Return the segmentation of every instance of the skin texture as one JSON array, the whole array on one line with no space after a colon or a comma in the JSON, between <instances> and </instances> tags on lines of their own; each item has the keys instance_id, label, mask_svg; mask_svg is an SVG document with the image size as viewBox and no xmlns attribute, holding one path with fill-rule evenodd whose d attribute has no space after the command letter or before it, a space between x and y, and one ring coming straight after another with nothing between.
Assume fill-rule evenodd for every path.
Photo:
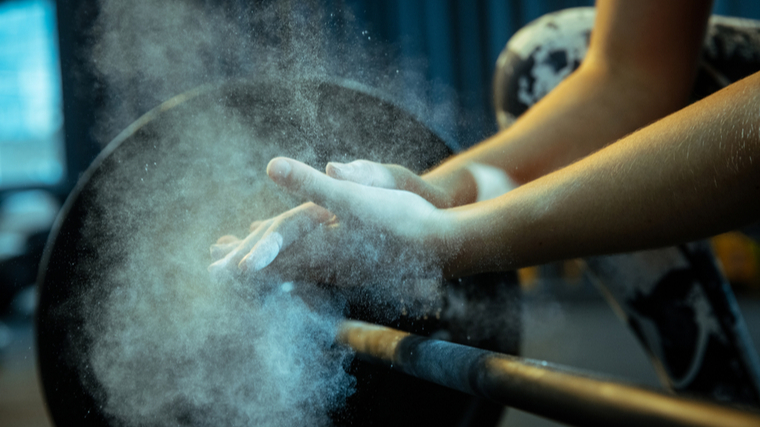
<instances>
[{"instance_id":1,"label":"skin texture","mask_svg":"<svg viewBox=\"0 0 760 427\"><path fill-rule=\"evenodd\" d=\"M597 2L597 17L588 55L580 69L528 111L513 126L420 177L398 166L359 161L347 165L327 164L326 175L290 159L273 159L266 172L281 188L313 202L255 225L246 240L224 237L211 250L220 259L209 270L264 270L291 256L288 247L323 268L352 262L334 251L328 255L308 244L310 232L319 228L328 247L346 233L380 234L401 245L410 245L451 276L511 269L560 259L656 247L701 238L760 220L760 75L754 75L683 110L693 79L711 2L702 0L640 1L610 0ZM477 186L466 167L475 162L499 167L522 186L494 200L476 203ZM332 273L322 269L323 279Z\"/></svg>"},{"instance_id":2,"label":"skin texture","mask_svg":"<svg viewBox=\"0 0 760 427\"><path fill-rule=\"evenodd\" d=\"M760 220L760 109L760 74L756 74L663 119L572 165L534 181L493 200L440 212L445 219L442 223L456 224L446 238L457 243L451 248L459 248L446 264L451 275L459 275L477 271L501 270L572 257L628 251L662 246L703 238Z\"/></svg>"},{"instance_id":3,"label":"skin texture","mask_svg":"<svg viewBox=\"0 0 760 427\"><path fill-rule=\"evenodd\" d=\"M488 164L504 169L516 183L523 184L567 165L684 106L691 89L711 2L707 1L674 0L666 2L652 0L634 1L597 1L597 15L587 56L580 68L524 114L511 126L464 153L450 159L423 176L426 182L444 189L458 205L475 202L476 189L465 167L472 162Z\"/></svg>"},{"instance_id":4,"label":"skin texture","mask_svg":"<svg viewBox=\"0 0 760 427\"><path fill-rule=\"evenodd\" d=\"M276 277L291 280L314 280L334 283L342 271L364 269L368 271L386 268L395 268L401 252L407 257L419 256L419 260L405 259L407 263L437 256L431 247L443 247L437 239L440 225L435 223L439 209L419 195L407 191L369 186L329 176L293 159L275 158L267 166L267 175L280 187L310 202L268 220L252 224L253 231L243 241L231 236L222 237L210 251L220 259L209 266L210 273L222 276L233 269L252 276L268 273L261 270L275 270ZM350 251L340 250L355 242L358 234L370 244ZM321 231L318 243L308 237L317 230ZM356 250L365 250L373 252L372 256L364 256ZM386 175L383 168L378 168L378 179ZM381 245L384 249L376 255L372 249ZM438 259L430 259L430 263L439 264ZM334 174L338 169L327 167ZM306 269L295 267L305 265Z\"/></svg>"}]
</instances>

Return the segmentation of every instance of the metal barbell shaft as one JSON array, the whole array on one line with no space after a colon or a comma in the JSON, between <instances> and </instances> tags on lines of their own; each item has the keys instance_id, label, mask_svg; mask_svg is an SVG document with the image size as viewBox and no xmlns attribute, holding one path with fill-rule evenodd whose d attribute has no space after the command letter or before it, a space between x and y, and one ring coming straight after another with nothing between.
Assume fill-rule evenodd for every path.
<instances>
[{"instance_id":1,"label":"metal barbell shaft","mask_svg":"<svg viewBox=\"0 0 760 427\"><path fill-rule=\"evenodd\" d=\"M594 426L722 426L760 426L760 414L708 402L680 397L595 377L552 364L487 351L462 345L422 337L389 328L358 321L345 320L340 327L338 341L352 348L361 359L388 365L394 369L412 376L571 425Z\"/></svg>"}]
</instances>

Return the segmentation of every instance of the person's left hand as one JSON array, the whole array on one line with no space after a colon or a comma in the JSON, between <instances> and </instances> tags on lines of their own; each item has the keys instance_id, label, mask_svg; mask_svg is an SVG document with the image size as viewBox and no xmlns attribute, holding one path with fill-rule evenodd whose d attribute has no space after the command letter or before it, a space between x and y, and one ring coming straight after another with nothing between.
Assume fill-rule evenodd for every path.
<instances>
[{"instance_id":1,"label":"person's left hand","mask_svg":"<svg viewBox=\"0 0 760 427\"><path fill-rule=\"evenodd\" d=\"M439 269L437 264L445 250L443 233L445 229L439 209L418 195L405 191L367 186L332 178L300 162L285 158L275 158L268 164L267 173L273 181L287 191L311 201L275 217L252 224L251 232L243 241L226 235L212 249L212 255L222 258L209 266L209 271L216 274L231 273L251 277L264 273L275 274L282 279L293 280L304 279L341 284L345 279L353 282L370 278L405 265L413 266L417 273Z\"/></svg>"}]
</instances>

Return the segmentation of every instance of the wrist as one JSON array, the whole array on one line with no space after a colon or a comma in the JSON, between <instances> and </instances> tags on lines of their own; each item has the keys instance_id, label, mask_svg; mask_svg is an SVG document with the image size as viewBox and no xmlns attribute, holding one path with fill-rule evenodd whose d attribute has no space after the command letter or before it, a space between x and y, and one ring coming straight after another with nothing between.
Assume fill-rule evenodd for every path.
<instances>
[{"instance_id":1,"label":"wrist","mask_svg":"<svg viewBox=\"0 0 760 427\"><path fill-rule=\"evenodd\" d=\"M502 195L518 187L518 185L503 169L486 164L476 162L472 162L465 167L472 177L476 185L477 201L483 201L493 199Z\"/></svg>"},{"instance_id":2,"label":"wrist","mask_svg":"<svg viewBox=\"0 0 760 427\"><path fill-rule=\"evenodd\" d=\"M435 223L436 230L435 237L436 256L446 278L455 278L488 271L502 271L510 268L502 262L507 258L497 255L503 252L506 243L509 239L504 238L504 232L507 228L502 225L501 230L494 230L486 225L489 220L486 209L479 205L472 204L452 209L439 210Z\"/></svg>"},{"instance_id":3,"label":"wrist","mask_svg":"<svg viewBox=\"0 0 760 427\"><path fill-rule=\"evenodd\" d=\"M435 225L438 229L437 242L440 246L438 254L445 277L449 278L460 277L483 272L507 271L517 268L535 264L541 257L542 242L534 237L541 239L540 232L536 228L541 223L534 220L539 215L534 212L531 203L526 204L522 197L506 197L438 211Z\"/></svg>"},{"instance_id":4,"label":"wrist","mask_svg":"<svg viewBox=\"0 0 760 427\"><path fill-rule=\"evenodd\" d=\"M477 200L477 186L472 174L464 168L460 168L445 174L440 174L433 171L422 176L422 180L428 185L437 189L441 202L436 204L440 208L451 208L465 205L473 203Z\"/></svg>"},{"instance_id":5,"label":"wrist","mask_svg":"<svg viewBox=\"0 0 760 427\"><path fill-rule=\"evenodd\" d=\"M428 248L432 248L433 252L433 257L436 263L442 270L444 277L448 279L458 277L464 276L463 271L464 266L460 264L463 259L462 254L464 240L457 213L452 209L437 209L431 217L429 228L428 238L424 241Z\"/></svg>"}]
</instances>

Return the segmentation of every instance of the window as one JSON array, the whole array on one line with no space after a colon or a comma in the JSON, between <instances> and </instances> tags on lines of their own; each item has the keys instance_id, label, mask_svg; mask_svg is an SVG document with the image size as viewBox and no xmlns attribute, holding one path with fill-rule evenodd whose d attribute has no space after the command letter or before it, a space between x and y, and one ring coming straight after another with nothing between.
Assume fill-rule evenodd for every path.
<instances>
[{"instance_id":1,"label":"window","mask_svg":"<svg viewBox=\"0 0 760 427\"><path fill-rule=\"evenodd\" d=\"M53 0L13 0L0 3L0 189L23 186L55 185L64 177L64 161L62 101L56 23L55 5Z\"/></svg>"}]
</instances>

